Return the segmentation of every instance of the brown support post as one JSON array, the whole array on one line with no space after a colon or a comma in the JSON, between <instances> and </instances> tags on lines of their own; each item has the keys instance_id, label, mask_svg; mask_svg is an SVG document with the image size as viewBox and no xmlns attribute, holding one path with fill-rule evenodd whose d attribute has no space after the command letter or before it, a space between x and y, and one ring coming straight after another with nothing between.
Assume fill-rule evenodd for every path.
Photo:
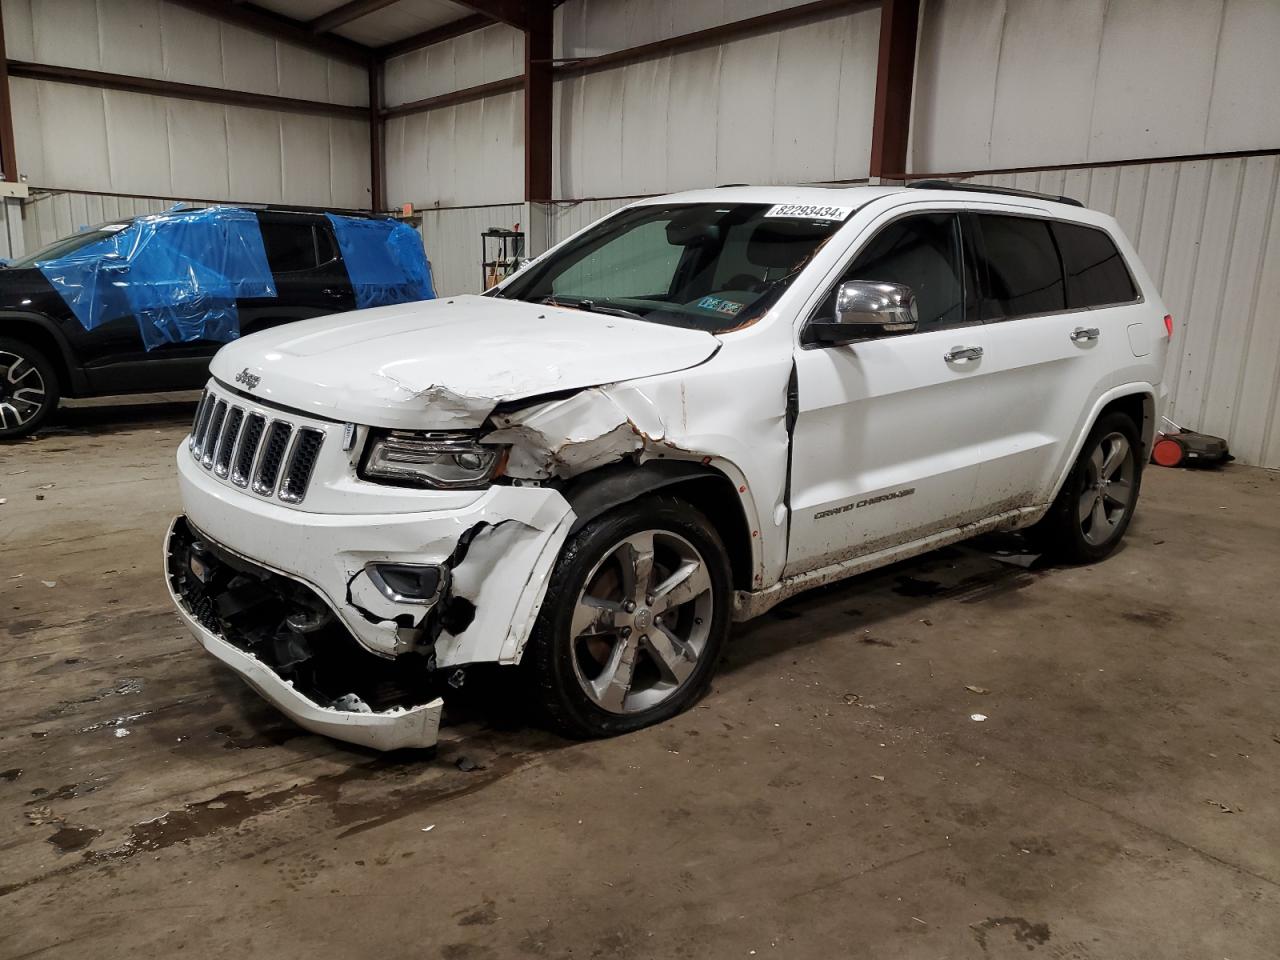
<instances>
[{"instance_id":1,"label":"brown support post","mask_svg":"<svg viewBox=\"0 0 1280 960\"><path fill-rule=\"evenodd\" d=\"M553 34L554 12L550 2L536 2L529 5L529 21L525 33L524 116L525 158L525 201L545 203L552 199L553 133Z\"/></svg>"},{"instance_id":2,"label":"brown support post","mask_svg":"<svg viewBox=\"0 0 1280 960\"><path fill-rule=\"evenodd\" d=\"M0 14L0 173L5 181L18 182L18 175L7 58L5 52L3 18Z\"/></svg>"},{"instance_id":3,"label":"brown support post","mask_svg":"<svg viewBox=\"0 0 1280 960\"><path fill-rule=\"evenodd\" d=\"M375 212L386 210L385 179L384 123L381 111L383 94L384 63L380 61L370 64L368 69L369 97L369 121L371 173L371 209Z\"/></svg>"},{"instance_id":4,"label":"brown support post","mask_svg":"<svg viewBox=\"0 0 1280 960\"><path fill-rule=\"evenodd\" d=\"M907 171L907 156L919 15L919 0L882 0L877 77L870 162L870 176L874 178L903 179Z\"/></svg>"}]
</instances>

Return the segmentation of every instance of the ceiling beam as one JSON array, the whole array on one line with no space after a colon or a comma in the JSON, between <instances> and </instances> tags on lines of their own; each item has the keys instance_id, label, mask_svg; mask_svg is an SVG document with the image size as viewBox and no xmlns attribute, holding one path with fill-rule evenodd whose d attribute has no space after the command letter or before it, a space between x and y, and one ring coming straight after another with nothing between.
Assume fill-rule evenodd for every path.
<instances>
[{"instance_id":1,"label":"ceiling beam","mask_svg":"<svg viewBox=\"0 0 1280 960\"><path fill-rule=\"evenodd\" d=\"M349 1L307 22L307 26L313 34L324 34L400 1L398 0L349 0Z\"/></svg>"},{"instance_id":2,"label":"ceiling beam","mask_svg":"<svg viewBox=\"0 0 1280 960\"><path fill-rule=\"evenodd\" d=\"M464 88L428 98L404 103L383 109L380 114L384 120L429 111L524 89L525 78L521 75Z\"/></svg>"},{"instance_id":3,"label":"ceiling beam","mask_svg":"<svg viewBox=\"0 0 1280 960\"><path fill-rule=\"evenodd\" d=\"M273 12L249 2L234 3L229 0L168 0L168 1L217 19L340 59L364 66L376 57L372 48L332 34L314 34L306 23Z\"/></svg>"},{"instance_id":4,"label":"ceiling beam","mask_svg":"<svg viewBox=\"0 0 1280 960\"><path fill-rule=\"evenodd\" d=\"M530 6L539 7L545 6L550 7L548 0L455 0L455 2L489 18L493 21L501 22L520 29L527 29L530 23Z\"/></svg>"},{"instance_id":5,"label":"ceiling beam","mask_svg":"<svg viewBox=\"0 0 1280 960\"><path fill-rule=\"evenodd\" d=\"M376 49L376 55L384 60L451 39L493 25L496 21L487 16L475 14L439 26L385 45Z\"/></svg>"},{"instance_id":6,"label":"ceiling beam","mask_svg":"<svg viewBox=\"0 0 1280 960\"><path fill-rule=\"evenodd\" d=\"M367 119L369 107L348 105L242 91L67 67L14 60L6 60L8 76L196 101L249 107L276 111L322 115L354 119Z\"/></svg>"}]
</instances>

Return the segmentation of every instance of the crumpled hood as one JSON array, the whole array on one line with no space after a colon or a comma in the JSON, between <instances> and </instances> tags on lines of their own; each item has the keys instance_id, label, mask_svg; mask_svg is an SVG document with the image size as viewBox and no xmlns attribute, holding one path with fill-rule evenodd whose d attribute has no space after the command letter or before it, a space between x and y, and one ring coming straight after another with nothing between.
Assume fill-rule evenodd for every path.
<instances>
[{"instance_id":1,"label":"crumpled hood","mask_svg":"<svg viewBox=\"0 0 1280 960\"><path fill-rule=\"evenodd\" d=\"M288 324L243 338L220 349L210 367L219 381L263 400L326 418L388 428L445 430L479 427L500 402L667 373L695 366L713 355L719 344L712 334L583 311L480 296L469 295L352 312Z\"/></svg>"}]
</instances>

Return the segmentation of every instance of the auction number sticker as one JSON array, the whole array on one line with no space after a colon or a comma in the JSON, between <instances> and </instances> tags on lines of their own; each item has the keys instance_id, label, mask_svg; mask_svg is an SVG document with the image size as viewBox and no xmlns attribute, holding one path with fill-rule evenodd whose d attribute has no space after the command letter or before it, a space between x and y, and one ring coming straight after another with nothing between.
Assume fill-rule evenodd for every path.
<instances>
[{"instance_id":1,"label":"auction number sticker","mask_svg":"<svg viewBox=\"0 0 1280 960\"><path fill-rule=\"evenodd\" d=\"M843 221L854 211L852 207L809 204L780 204L773 207L764 215L768 218L812 219L834 221Z\"/></svg>"}]
</instances>

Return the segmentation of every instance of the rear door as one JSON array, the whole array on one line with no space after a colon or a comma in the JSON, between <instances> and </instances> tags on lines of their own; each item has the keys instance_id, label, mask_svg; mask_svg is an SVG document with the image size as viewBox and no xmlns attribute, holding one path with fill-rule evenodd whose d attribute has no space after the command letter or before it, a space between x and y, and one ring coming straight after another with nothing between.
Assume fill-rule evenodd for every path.
<instances>
[{"instance_id":1,"label":"rear door","mask_svg":"<svg viewBox=\"0 0 1280 960\"><path fill-rule=\"evenodd\" d=\"M354 295L330 225L326 218L317 215L274 211L258 212L264 246L277 290L277 298L245 299L238 301L241 333L246 334L283 323L355 309Z\"/></svg>"},{"instance_id":2,"label":"rear door","mask_svg":"<svg viewBox=\"0 0 1280 960\"><path fill-rule=\"evenodd\" d=\"M988 383L982 327L977 317L977 294L957 210L918 210L885 214L869 227L851 260L809 319L831 319L837 287L847 279L904 283L914 291L919 312L918 332L836 346L802 346L795 354L798 408L794 431L790 499L792 517L786 574L794 574L930 536L963 523L972 516L975 484L994 422L1006 401Z\"/></svg>"},{"instance_id":3,"label":"rear door","mask_svg":"<svg viewBox=\"0 0 1280 960\"><path fill-rule=\"evenodd\" d=\"M1113 382L1115 374L1131 362L1126 324L1139 294L1111 237L1099 229L1022 212L977 207L967 216L982 292L979 303L991 387L1009 400L999 411L987 455L980 467L975 490L975 507L986 515L1046 503L1096 400Z\"/></svg>"}]
</instances>

